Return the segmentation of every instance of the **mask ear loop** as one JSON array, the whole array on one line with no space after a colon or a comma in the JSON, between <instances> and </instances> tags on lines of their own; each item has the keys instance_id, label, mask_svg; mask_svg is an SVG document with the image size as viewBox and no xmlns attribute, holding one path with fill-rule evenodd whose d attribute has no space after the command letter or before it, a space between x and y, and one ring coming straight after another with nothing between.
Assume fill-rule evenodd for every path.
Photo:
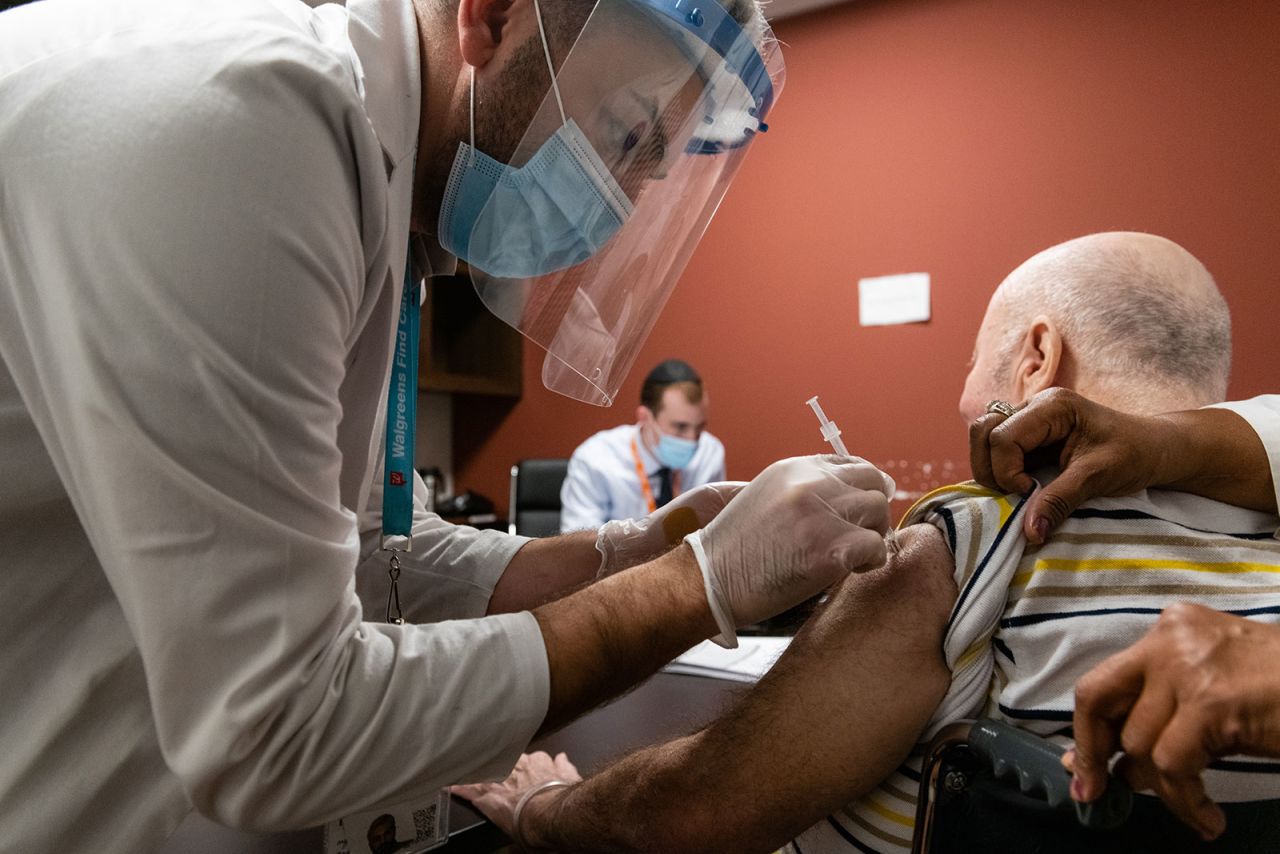
<instances>
[{"instance_id":1,"label":"mask ear loop","mask_svg":"<svg viewBox=\"0 0 1280 854\"><path fill-rule=\"evenodd\" d=\"M556 82L556 73L552 61L539 7L538 0L533 1L540 36L551 79L552 90L554 93L562 120L562 124L566 124L567 120L558 86Z\"/></svg>"},{"instance_id":2,"label":"mask ear loop","mask_svg":"<svg viewBox=\"0 0 1280 854\"><path fill-rule=\"evenodd\" d=\"M468 155L468 165L474 159L475 149L475 124L474 120L475 110L475 66L470 66L470 91L469 95L470 99L469 115L470 133L470 145Z\"/></svg>"}]
</instances>

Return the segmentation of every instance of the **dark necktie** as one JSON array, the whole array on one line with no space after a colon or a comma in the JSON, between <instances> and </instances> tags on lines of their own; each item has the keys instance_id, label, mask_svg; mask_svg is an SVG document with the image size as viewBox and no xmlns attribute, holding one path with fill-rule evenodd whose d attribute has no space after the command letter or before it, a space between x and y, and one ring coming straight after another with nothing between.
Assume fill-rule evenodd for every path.
<instances>
[{"instance_id":1,"label":"dark necktie","mask_svg":"<svg viewBox=\"0 0 1280 854\"><path fill-rule=\"evenodd\" d=\"M659 493L656 501L657 507L662 507L672 500L673 496L673 491L671 469L664 467L659 469L656 473L659 479L660 485Z\"/></svg>"}]
</instances>

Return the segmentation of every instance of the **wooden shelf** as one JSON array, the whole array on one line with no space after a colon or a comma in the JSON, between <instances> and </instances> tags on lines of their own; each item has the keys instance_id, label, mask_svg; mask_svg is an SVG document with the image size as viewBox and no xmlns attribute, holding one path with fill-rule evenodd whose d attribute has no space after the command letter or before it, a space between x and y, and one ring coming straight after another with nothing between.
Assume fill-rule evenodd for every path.
<instances>
[{"instance_id":1,"label":"wooden shelf","mask_svg":"<svg viewBox=\"0 0 1280 854\"><path fill-rule=\"evenodd\" d=\"M522 391L522 368L523 338L518 332L490 313L480 301L465 270L460 270L455 276L429 278L426 282L426 295L422 311L422 333L420 359L419 386L421 390L520 398Z\"/></svg>"}]
</instances>

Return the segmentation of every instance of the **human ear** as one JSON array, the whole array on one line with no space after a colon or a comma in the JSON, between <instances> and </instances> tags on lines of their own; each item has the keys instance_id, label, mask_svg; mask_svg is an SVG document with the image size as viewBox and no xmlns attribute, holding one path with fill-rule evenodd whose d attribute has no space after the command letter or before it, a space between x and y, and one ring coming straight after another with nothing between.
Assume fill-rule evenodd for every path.
<instances>
[{"instance_id":1,"label":"human ear","mask_svg":"<svg viewBox=\"0 0 1280 854\"><path fill-rule=\"evenodd\" d=\"M1052 320L1045 316L1037 316L1032 322L1023 338L1014 361L1014 374L1012 380L1016 403L1021 404L1039 392L1059 384L1064 358L1064 343L1060 332Z\"/></svg>"},{"instance_id":2,"label":"human ear","mask_svg":"<svg viewBox=\"0 0 1280 854\"><path fill-rule=\"evenodd\" d=\"M658 435L661 431L654 414L647 406L641 404L636 411L636 421L642 438L645 444L651 447L655 445L658 440Z\"/></svg>"},{"instance_id":3,"label":"human ear","mask_svg":"<svg viewBox=\"0 0 1280 854\"><path fill-rule=\"evenodd\" d=\"M511 21L512 0L460 0L457 20L460 55L464 63L475 68L482 68L492 60Z\"/></svg>"}]
</instances>

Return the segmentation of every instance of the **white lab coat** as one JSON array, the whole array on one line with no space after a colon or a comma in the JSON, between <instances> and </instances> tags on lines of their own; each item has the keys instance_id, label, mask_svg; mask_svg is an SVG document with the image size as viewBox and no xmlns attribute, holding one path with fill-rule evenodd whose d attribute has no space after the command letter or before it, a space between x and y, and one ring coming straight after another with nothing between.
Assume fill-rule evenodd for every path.
<instances>
[{"instance_id":1,"label":"white lab coat","mask_svg":"<svg viewBox=\"0 0 1280 854\"><path fill-rule=\"evenodd\" d=\"M0 14L0 592L6 638L0 649L0 849L142 851L156 847L194 804L223 822L259 830L308 826L375 804L398 801L452 781L504 775L546 715L549 676L540 633L530 613L402 628L363 622L355 575L360 547L357 518L374 478L406 245L420 96L418 44L410 0L350 0L350 18L336 5L313 11L292 0L47 0ZM450 528L419 514L418 566L401 581L408 610L434 615L477 615L520 540ZM470 593L433 598L432 571Z\"/></svg>"}]
</instances>

